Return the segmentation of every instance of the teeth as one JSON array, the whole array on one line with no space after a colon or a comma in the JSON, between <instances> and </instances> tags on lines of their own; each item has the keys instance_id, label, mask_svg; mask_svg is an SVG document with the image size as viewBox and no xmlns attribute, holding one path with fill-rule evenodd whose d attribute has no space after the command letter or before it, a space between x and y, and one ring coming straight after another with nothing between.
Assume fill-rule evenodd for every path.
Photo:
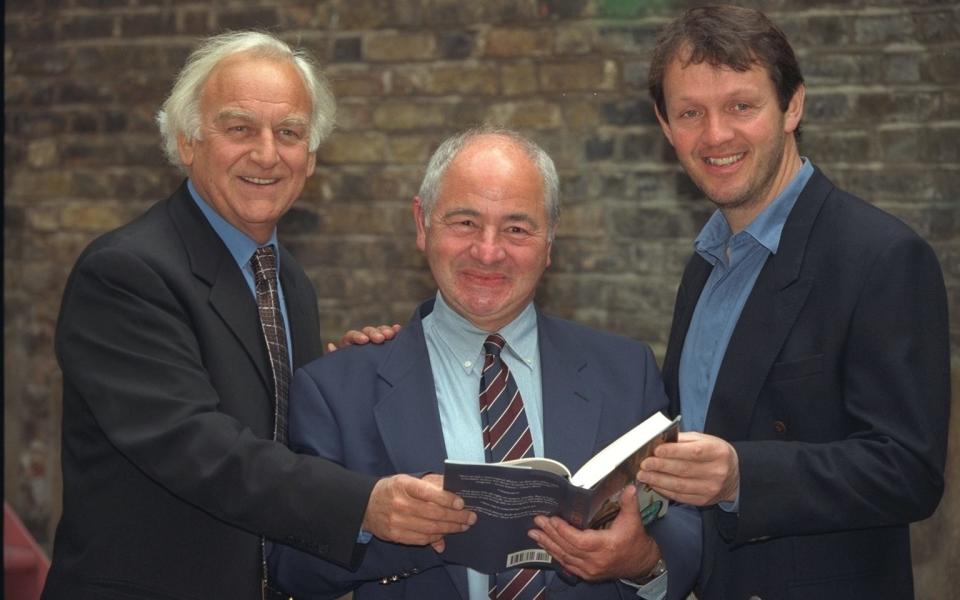
<instances>
[{"instance_id":1,"label":"teeth","mask_svg":"<svg viewBox=\"0 0 960 600\"><path fill-rule=\"evenodd\" d=\"M726 166L734 163L742 159L745 153L740 153L729 157L719 158L711 158L709 157L704 160L709 164L715 166Z\"/></svg>"},{"instance_id":2,"label":"teeth","mask_svg":"<svg viewBox=\"0 0 960 600\"><path fill-rule=\"evenodd\" d=\"M245 181L260 185L265 185L275 183L278 179L267 179L251 177L242 177Z\"/></svg>"}]
</instances>

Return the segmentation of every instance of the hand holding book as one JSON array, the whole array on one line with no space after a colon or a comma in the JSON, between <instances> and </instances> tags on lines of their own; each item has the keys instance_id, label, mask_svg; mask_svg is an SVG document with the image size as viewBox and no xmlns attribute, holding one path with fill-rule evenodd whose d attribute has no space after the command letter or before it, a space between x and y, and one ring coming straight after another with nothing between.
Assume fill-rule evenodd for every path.
<instances>
[{"instance_id":1,"label":"hand holding book","mask_svg":"<svg viewBox=\"0 0 960 600\"><path fill-rule=\"evenodd\" d=\"M444 488L461 496L467 508L477 513L477 523L466 532L446 536L445 560L489 573L515 567L560 568L549 553L530 540L527 532L535 527L534 518L540 516L557 516L575 529L600 529L616 522L625 486L634 482L640 464L662 442L676 440L680 417L672 421L658 412L603 449L572 475L564 465L547 458L522 459L508 463L480 463L446 462ZM667 501L644 485L629 491L630 504L637 506L636 493L640 493L640 507L632 511L641 527L666 513ZM600 536L601 543L612 544L617 539Z\"/></svg>"},{"instance_id":2,"label":"hand holding book","mask_svg":"<svg viewBox=\"0 0 960 600\"><path fill-rule=\"evenodd\" d=\"M649 573L660 558L659 548L654 540L645 531L638 502L636 485L626 485L621 497L623 507L602 530L591 529L581 530L570 525L558 517L539 516L535 518L536 529L530 531L529 536L552 555L566 573L589 581L598 581L621 578L630 579Z\"/></svg>"}]
</instances>

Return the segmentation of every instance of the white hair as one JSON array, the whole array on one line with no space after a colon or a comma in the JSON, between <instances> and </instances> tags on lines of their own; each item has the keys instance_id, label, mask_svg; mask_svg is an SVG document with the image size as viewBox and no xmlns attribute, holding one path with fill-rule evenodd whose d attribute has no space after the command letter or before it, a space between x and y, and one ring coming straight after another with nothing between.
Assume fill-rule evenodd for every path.
<instances>
[{"instance_id":1,"label":"white hair","mask_svg":"<svg viewBox=\"0 0 960 600\"><path fill-rule=\"evenodd\" d=\"M557 172L553 160L539 145L515 131L503 128L485 126L467 130L449 137L441 143L429 160L418 194L421 203L424 225L428 227L430 216L439 196L441 183L446 171L458 154L474 140L481 136L497 136L504 137L515 143L518 148L522 150L538 170L542 178L544 191L544 205L548 219L548 241L553 240L559 219L559 185Z\"/></svg>"},{"instance_id":2,"label":"white hair","mask_svg":"<svg viewBox=\"0 0 960 600\"><path fill-rule=\"evenodd\" d=\"M222 60L237 54L248 53L254 56L290 61L300 73L312 103L311 117L308 127L308 147L311 152L316 151L322 141L330 135L334 126L335 102L326 80L311 57L305 50L292 48L272 34L255 31L240 31L221 34L206 39L190 54L171 91L156 116L162 139L163 149L169 161L183 170L177 143L178 134L189 140L201 139L200 97L203 86L214 69Z\"/></svg>"}]
</instances>

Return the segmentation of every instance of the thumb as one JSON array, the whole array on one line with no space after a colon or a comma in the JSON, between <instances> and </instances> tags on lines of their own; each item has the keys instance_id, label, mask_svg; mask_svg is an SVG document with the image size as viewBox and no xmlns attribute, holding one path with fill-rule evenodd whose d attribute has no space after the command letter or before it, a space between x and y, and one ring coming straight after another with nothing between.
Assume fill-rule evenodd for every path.
<instances>
[{"instance_id":1,"label":"thumb","mask_svg":"<svg viewBox=\"0 0 960 600\"><path fill-rule=\"evenodd\" d=\"M620 501L620 510L611 527L636 527L640 520L639 509L637 505L637 493L635 485L629 484L621 490Z\"/></svg>"}]
</instances>

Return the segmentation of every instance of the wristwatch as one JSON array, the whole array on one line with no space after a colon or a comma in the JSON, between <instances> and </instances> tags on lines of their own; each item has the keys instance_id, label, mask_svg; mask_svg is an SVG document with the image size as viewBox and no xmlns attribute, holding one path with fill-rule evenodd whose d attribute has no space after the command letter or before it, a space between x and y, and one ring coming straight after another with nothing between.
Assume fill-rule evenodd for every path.
<instances>
[{"instance_id":1,"label":"wristwatch","mask_svg":"<svg viewBox=\"0 0 960 600\"><path fill-rule=\"evenodd\" d=\"M666 565L663 559L661 557L655 564L652 570L647 575L635 578L631 578L630 581L636 585L640 586L644 586L655 580L666 572Z\"/></svg>"}]
</instances>

